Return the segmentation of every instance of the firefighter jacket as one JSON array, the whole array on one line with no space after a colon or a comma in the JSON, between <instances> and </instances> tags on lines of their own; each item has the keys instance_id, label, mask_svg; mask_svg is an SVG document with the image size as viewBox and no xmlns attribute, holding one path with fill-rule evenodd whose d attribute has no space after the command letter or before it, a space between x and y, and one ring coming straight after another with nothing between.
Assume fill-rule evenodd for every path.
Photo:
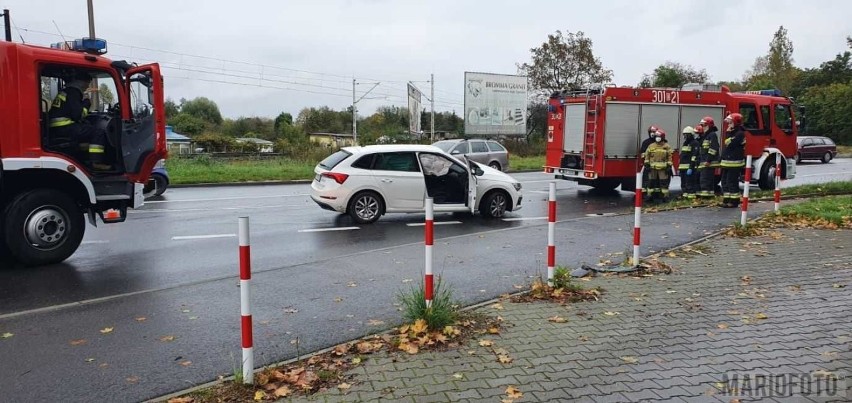
<instances>
[{"instance_id":1,"label":"firefighter jacket","mask_svg":"<svg viewBox=\"0 0 852 403\"><path fill-rule=\"evenodd\" d=\"M67 86L61 91L57 95L54 99L49 112L50 127L52 128L65 126L80 122L87 115L88 111L85 104L82 91L79 89L71 86Z\"/></svg>"},{"instance_id":2,"label":"firefighter jacket","mask_svg":"<svg viewBox=\"0 0 852 403\"><path fill-rule=\"evenodd\" d=\"M668 169L672 166L672 149L665 140L658 143L656 142L650 144L644 154L644 160L646 165L650 165L650 168L655 170Z\"/></svg>"},{"instance_id":3,"label":"firefighter jacket","mask_svg":"<svg viewBox=\"0 0 852 403\"><path fill-rule=\"evenodd\" d=\"M736 126L725 141L725 148L721 162L721 167L726 168L740 168L745 166L745 150L746 140L744 126Z\"/></svg>"},{"instance_id":4,"label":"firefighter jacket","mask_svg":"<svg viewBox=\"0 0 852 403\"><path fill-rule=\"evenodd\" d=\"M711 168L720 166L720 145L716 127L712 127L704 134L699 153L699 159L698 157L699 167L706 163L709 163Z\"/></svg>"},{"instance_id":5,"label":"firefighter jacket","mask_svg":"<svg viewBox=\"0 0 852 403\"><path fill-rule=\"evenodd\" d=\"M684 140L684 142L680 150L679 164L678 169L683 170L693 169L697 168L698 162L698 157L700 145L699 141L692 136L687 136Z\"/></svg>"},{"instance_id":6,"label":"firefighter jacket","mask_svg":"<svg viewBox=\"0 0 852 403\"><path fill-rule=\"evenodd\" d=\"M649 137L644 140L641 144L640 151L640 155L644 158L646 150L647 150L649 146L655 142L653 137Z\"/></svg>"}]
</instances>

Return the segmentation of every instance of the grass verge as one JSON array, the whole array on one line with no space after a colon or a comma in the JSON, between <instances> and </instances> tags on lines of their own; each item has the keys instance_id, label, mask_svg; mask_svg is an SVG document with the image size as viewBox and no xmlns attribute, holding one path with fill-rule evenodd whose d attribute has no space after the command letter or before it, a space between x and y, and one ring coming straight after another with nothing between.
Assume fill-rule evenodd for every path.
<instances>
[{"instance_id":1,"label":"grass verge","mask_svg":"<svg viewBox=\"0 0 852 403\"><path fill-rule=\"evenodd\" d=\"M169 159L167 163L171 184L229 183L244 182L298 180L309 180L313 178L316 161L307 161L291 159L286 157L263 159L246 158L242 159L219 159L206 156L198 156L189 158L180 157ZM510 155L510 171L533 170L541 170L545 160L544 156L523 157Z\"/></svg>"},{"instance_id":2,"label":"grass verge","mask_svg":"<svg viewBox=\"0 0 852 403\"><path fill-rule=\"evenodd\" d=\"M781 191L783 200L795 197L814 197L840 195L848 195L852 194L852 182L844 181L835 181L819 184L814 184L800 185L788 187L782 187ZM654 212L675 209L714 206L721 206L721 197L716 197L712 199L674 199L666 203L652 204L647 204L643 211L650 212ZM772 200L774 197L774 190L765 191L761 190L751 191L749 197L751 201L759 200Z\"/></svg>"},{"instance_id":3,"label":"grass verge","mask_svg":"<svg viewBox=\"0 0 852 403\"><path fill-rule=\"evenodd\" d=\"M786 206L781 209L779 218L789 224L795 224L801 222L816 224L829 227L835 226L838 228L852 228L852 196L838 196L830 197L818 198L794 205Z\"/></svg>"}]
</instances>

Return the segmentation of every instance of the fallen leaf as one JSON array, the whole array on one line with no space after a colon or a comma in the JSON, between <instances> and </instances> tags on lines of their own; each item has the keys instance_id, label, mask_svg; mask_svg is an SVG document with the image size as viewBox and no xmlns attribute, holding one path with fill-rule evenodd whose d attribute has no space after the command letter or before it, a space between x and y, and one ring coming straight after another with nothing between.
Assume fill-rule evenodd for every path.
<instances>
[{"instance_id":1,"label":"fallen leaf","mask_svg":"<svg viewBox=\"0 0 852 403\"><path fill-rule=\"evenodd\" d=\"M359 365L362 361L363 360L359 357L353 357L351 361L352 364L355 365Z\"/></svg>"},{"instance_id":2,"label":"fallen leaf","mask_svg":"<svg viewBox=\"0 0 852 403\"><path fill-rule=\"evenodd\" d=\"M578 339L583 342L587 342L591 339L587 336L583 335L584 336L580 336Z\"/></svg>"},{"instance_id":3,"label":"fallen leaf","mask_svg":"<svg viewBox=\"0 0 852 403\"><path fill-rule=\"evenodd\" d=\"M132 384L138 383L139 379L137 376L129 376L131 377L127 377L126 380L129 383L134 383Z\"/></svg>"},{"instance_id":4,"label":"fallen leaf","mask_svg":"<svg viewBox=\"0 0 852 403\"><path fill-rule=\"evenodd\" d=\"M518 289L519 290L524 288L526 286L522 285L513 285L514 290L515 289Z\"/></svg>"},{"instance_id":5,"label":"fallen leaf","mask_svg":"<svg viewBox=\"0 0 852 403\"><path fill-rule=\"evenodd\" d=\"M520 399L523 395L523 394L520 390L513 386L509 386L505 391L508 397L512 399Z\"/></svg>"},{"instance_id":6,"label":"fallen leaf","mask_svg":"<svg viewBox=\"0 0 852 403\"><path fill-rule=\"evenodd\" d=\"M831 286L834 288L843 288L847 286L843 284L838 284L836 283Z\"/></svg>"},{"instance_id":7,"label":"fallen leaf","mask_svg":"<svg viewBox=\"0 0 852 403\"><path fill-rule=\"evenodd\" d=\"M347 285L347 287L357 287L357 283L353 282L349 282Z\"/></svg>"},{"instance_id":8,"label":"fallen leaf","mask_svg":"<svg viewBox=\"0 0 852 403\"><path fill-rule=\"evenodd\" d=\"M167 403L193 403L194 399L191 397L176 397L178 398L173 398L168 400Z\"/></svg>"},{"instance_id":9,"label":"fallen leaf","mask_svg":"<svg viewBox=\"0 0 852 403\"><path fill-rule=\"evenodd\" d=\"M70 345L75 346L81 345L87 343L87 340L83 339L75 339L77 340L72 340L70 341Z\"/></svg>"},{"instance_id":10,"label":"fallen leaf","mask_svg":"<svg viewBox=\"0 0 852 403\"><path fill-rule=\"evenodd\" d=\"M114 329L113 327L108 327L103 329L102 330L101 328L100 333L105 334L111 333Z\"/></svg>"},{"instance_id":11,"label":"fallen leaf","mask_svg":"<svg viewBox=\"0 0 852 403\"><path fill-rule=\"evenodd\" d=\"M487 329L487 333L490 334L498 334L500 333L500 329L497 327L490 327Z\"/></svg>"},{"instance_id":12,"label":"fallen leaf","mask_svg":"<svg viewBox=\"0 0 852 403\"><path fill-rule=\"evenodd\" d=\"M402 283L408 283L413 281L413 279L404 279L403 278Z\"/></svg>"},{"instance_id":13,"label":"fallen leaf","mask_svg":"<svg viewBox=\"0 0 852 403\"><path fill-rule=\"evenodd\" d=\"M500 303L496 303L492 305L491 304L491 308L498 310L503 310L504 308L502 304Z\"/></svg>"},{"instance_id":14,"label":"fallen leaf","mask_svg":"<svg viewBox=\"0 0 852 403\"><path fill-rule=\"evenodd\" d=\"M638 362L638 358L637 358L633 356L622 356L621 359L627 363L631 364L635 364Z\"/></svg>"},{"instance_id":15,"label":"fallen leaf","mask_svg":"<svg viewBox=\"0 0 852 403\"><path fill-rule=\"evenodd\" d=\"M398 348L402 351L404 351L410 354L417 354L419 350L419 347L415 344L405 342L401 343Z\"/></svg>"},{"instance_id":16,"label":"fallen leaf","mask_svg":"<svg viewBox=\"0 0 852 403\"><path fill-rule=\"evenodd\" d=\"M189 313L192 311L188 309L185 309L180 312L185 313Z\"/></svg>"},{"instance_id":17,"label":"fallen leaf","mask_svg":"<svg viewBox=\"0 0 852 403\"><path fill-rule=\"evenodd\" d=\"M188 320L196 320L199 318L196 316L190 316L189 315ZM267 322L268 324L268 321L266 321ZM265 324L266 324L266 323L262 323Z\"/></svg>"},{"instance_id":18,"label":"fallen leaf","mask_svg":"<svg viewBox=\"0 0 852 403\"><path fill-rule=\"evenodd\" d=\"M828 377L834 374L831 372L824 370L821 369L819 370L814 371L810 374L814 375L818 377Z\"/></svg>"},{"instance_id":19,"label":"fallen leaf","mask_svg":"<svg viewBox=\"0 0 852 403\"><path fill-rule=\"evenodd\" d=\"M372 319L368 321L368 325L373 326L380 326L385 324L385 322L380 320Z\"/></svg>"},{"instance_id":20,"label":"fallen leaf","mask_svg":"<svg viewBox=\"0 0 852 403\"><path fill-rule=\"evenodd\" d=\"M170 342L175 340L176 338L175 336L171 335L166 335L168 336L163 336L159 338L160 341L165 342Z\"/></svg>"},{"instance_id":21,"label":"fallen leaf","mask_svg":"<svg viewBox=\"0 0 852 403\"><path fill-rule=\"evenodd\" d=\"M298 313L298 309L290 308L286 308L283 310L285 314L286 313L291 314Z\"/></svg>"},{"instance_id":22,"label":"fallen leaf","mask_svg":"<svg viewBox=\"0 0 852 403\"><path fill-rule=\"evenodd\" d=\"M603 313L605 314L603 315L610 316L615 316L621 314L618 312L607 311Z\"/></svg>"},{"instance_id":23,"label":"fallen leaf","mask_svg":"<svg viewBox=\"0 0 852 403\"><path fill-rule=\"evenodd\" d=\"M91 362L95 361L95 359L93 358L86 358L84 361L88 363Z\"/></svg>"},{"instance_id":24,"label":"fallen leaf","mask_svg":"<svg viewBox=\"0 0 852 403\"><path fill-rule=\"evenodd\" d=\"M13 337L15 335L12 333L7 332L0 335L0 338L5 339Z\"/></svg>"},{"instance_id":25,"label":"fallen leaf","mask_svg":"<svg viewBox=\"0 0 852 403\"><path fill-rule=\"evenodd\" d=\"M336 346L333 350L333 354L337 356L342 356L348 353L349 349L350 348L348 344L343 344Z\"/></svg>"},{"instance_id":26,"label":"fallen leaf","mask_svg":"<svg viewBox=\"0 0 852 403\"><path fill-rule=\"evenodd\" d=\"M756 319L768 319L768 316L766 314L762 313L757 313L755 316Z\"/></svg>"},{"instance_id":27,"label":"fallen leaf","mask_svg":"<svg viewBox=\"0 0 852 403\"><path fill-rule=\"evenodd\" d=\"M147 318L145 317L137 317L134 319L138 322L143 322L147 320Z\"/></svg>"},{"instance_id":28,"label":"fallen leaf","mask_svg":"<svg viewBox=\"0 0 852 403\"><path fill-rule=\"evenodd\" d=\"M725 329L729 328L729 325L725 323L719 323L721 324L717 324L717 328L720 329Z\"/></svg>"},{"instance_id":29,"label":"fallen leaf","mask_svg":"<svg viewBox=\"0 0 852 403\"><path fill-rule=\"evenodd\" d=\"M676 290L667 290L666 293L671 294L679 292Z\"/></svg>"},{"instance_id":30,"label":"fallen leaf","mask_svg":"<svg viewBox=\"0 0 852 403\"><path fill-rule=\"evenodd\" d=\"M489 347L493 345L493 341L486 339L484 339L479 341L479 345L483 347Z\"/></svg>"},{"instance_id":31,"label":"fallen leaf","mask_svg":"<svg viewBox=\"0 0 852 403\"><path fill-rule=\"evenodd\" d=\"M425 320L423 319L419 319L411 326L411 330L415 335L421 333L425 332L428 328L428 326Z\"/></svg>"},{"instance_id":32,"label":"fallen leaf","mask_svg":"<svg viewBox=\"0 0 852 403\"><path fill-rule=\"evenodd\" d=\"M558 316L554 316L549 318L548 319L549 322L558 323L566 323L568 320L564 318Z\"/></svg>"},{"instance_id":33,"label":"fallen leaf","mask_svg":"<svg viewBox=\"0 0 852 403\"><path fill-rule=\"evenodd\" d=\"M184 367L187 367L191 366L192 362L190 361L183 361L178 364Z\"/></svg>"},{"instance_id":34,"label":"fallen leaf","mask_svg":"<svg viewBox=\"0 0 852 403\"><path fill-rule=\"evenodd\" d=\"M669 257L677 257L677 256L674 252L670 252L666 255Z\"/></svg>"},{"instance_id":35,"label":"fallen leaf","mask_svg":"<svg viewBox=\"0 0 852 403\"><path fill-rule=\"evenodd\" d=\"M463 379L464 375L460 373L457 373L453 374L453 376L455 379Z\"/></svg>"},{"instance_id":36,"label":"fallen leaf","mask_svg":"<svg viewBox=\"0 0 852 403\"><path fill-rule=\"evenodd\" d=\"M334 298L334 302L337 302L338 303L343 301L343 298L339 297L335 297L337 298Z\"/></svg>"},{"instance_id":37,"label":"fallen leaf","mask_svg":"<svg viewBox=\"0 0 852 403\"><path fill-rule=\"evenodd\" d=\"M254 395L254 400L257 401L264 400L262 399L266 398L266 393L262 391L256 391Z\"/></svg>"},{"instance_id":38,"label":"fallen leaf","mask_svg":"<svg viewBox=\"0 0 852 403\"><path fill-rule=\"evenodd\" d=\"M825 351L820 355L826 358L833 359L837 357L838 355L838 353L834 351Z\"/></svg>"},{"instance_id":39,"label":"fallen leaf","mask_svg":"<svg viewBox=\"0 0 852 403\"><path fill-rule=\"evenodd\" d=\"M347 390L351 388L351 385L347 383L342 383L337 386L339 390Z\"/></svg>"},{"instance_id":40,"label":"fallen leaf","mask_svg":"<svg viewBox=\"0 0 852 403\"><path fill-rule=\"evenodd\" d=\"M512 358L507 355L498 355L498 362L505 364L508 364L512 362L513 360Z\"/></svg>"}]
</instances>

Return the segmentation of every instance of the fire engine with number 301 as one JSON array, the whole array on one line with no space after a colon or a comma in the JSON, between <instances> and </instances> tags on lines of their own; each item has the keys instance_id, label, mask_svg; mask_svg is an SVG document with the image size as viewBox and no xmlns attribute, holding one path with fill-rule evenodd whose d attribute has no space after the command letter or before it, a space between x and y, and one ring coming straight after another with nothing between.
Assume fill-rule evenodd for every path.
<instances>
[{"instance_id":1,"label":"fire engine with number 301","mask_svg":"<svg viewBox=\"0 0 852 403\"><path fill-rule=\"evenodd\" d=\"M573 181L600 189L612 190L619 186L626 191L635 191L636 174L641 168L640 144L647 135L647 128L652 125L661 128L670 134L667 139L674 150L674 166L678 166L679 151L682 142L681 129L686 126L695 126L705 116L711 116L718 125L724 125L724 117L735 112L742 114L747 136L746 154L753 156L753 181L762 189L774 188L775 162L776 154L782 155L781 176L784 180L795 177L796 140L799 123L795 118L793 102L776 90L749 91L741 93L733 93L725 86L690 84L681 89L641 88L606 86L598 89L577 91L557 91L549 98L546 142L546 157L545 172L554 174L558 178ZM720 142L723 148L726 127L719 126Z\"/></svg>"}]
</instances>

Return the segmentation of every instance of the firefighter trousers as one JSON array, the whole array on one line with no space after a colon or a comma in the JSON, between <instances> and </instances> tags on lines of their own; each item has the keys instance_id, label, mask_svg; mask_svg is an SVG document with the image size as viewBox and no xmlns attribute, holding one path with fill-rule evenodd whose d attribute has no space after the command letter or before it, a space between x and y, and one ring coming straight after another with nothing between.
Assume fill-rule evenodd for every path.
<instances>
[{"instance_id":1,"label":"firefighter trousers","mask_svg":"<svg viewBox=\"0 0 852 403\"><path fill-rule=\"evenodd\" d=\"M699 178L699 190L697 195L701 197L715 197L715 168L703 166L698 168Z\"/></svg>"},{"instance_id":2,"label":"firefighter trousers","mask_svg":"<svg viewBox=\"0 0 852 403\"><path fill-rule=\"evenodd\" d=\"M649 181L650 179L649 174L651 170L651 168L647 167L645 167L642 173L642 187L643 193L648 194L649 186Z\"/></svg>"},{"instance_id":3,"label":"firefighter trousers","mask_svg":"<svg viewBox=\"0 0 852 403\"><path fill-rule=\"evenodd\" d=\"M669 168L663 169L648 169L649 173L649 191L652 196L656 194L661 194L663 198L668 197L669 191L670 179Z\"/></svg>"},{"instance_id":4,"label":"firefighter trousers","mask_svg":"<svg viewBox=\"0 0 852 403\"><path fill-rule=\"evenodd\" d=\"M692 170L692 175L687 175L688 169L680 169L679 174L681 178L681 188L683 192L684 197L694 198L698 190L698 182L699 172L696 168Z\"/></svg>"},{"instance_id":5,"label":"firefighter trousers","mask_svg":"<svg viewBox=\"0 0 852 403\"><path fill-rule=\"evenodd\" d=\"M740 167L722 167L722 179L721 183L723 194L723 202L725 203L738 204L741 196L739 185L739 179L742 168Z\"/></svg>"},{"instance_id":6,"label":"firefighter trousers","mask_svg":"<svg viewBox=\"0 0 852 403\"><path fill-rule=\"evenodd\" d=\"M106 133L103 129L87 124L74 123L70 125L52 128L50 128L50 136L55 139L65 139L74 144L75 151L79 149L79 145L83 144L87 144L88 158L92 163L105 163L106 155L105 149L107 144L107 137Z\"/></svg>"}]
</instances>

